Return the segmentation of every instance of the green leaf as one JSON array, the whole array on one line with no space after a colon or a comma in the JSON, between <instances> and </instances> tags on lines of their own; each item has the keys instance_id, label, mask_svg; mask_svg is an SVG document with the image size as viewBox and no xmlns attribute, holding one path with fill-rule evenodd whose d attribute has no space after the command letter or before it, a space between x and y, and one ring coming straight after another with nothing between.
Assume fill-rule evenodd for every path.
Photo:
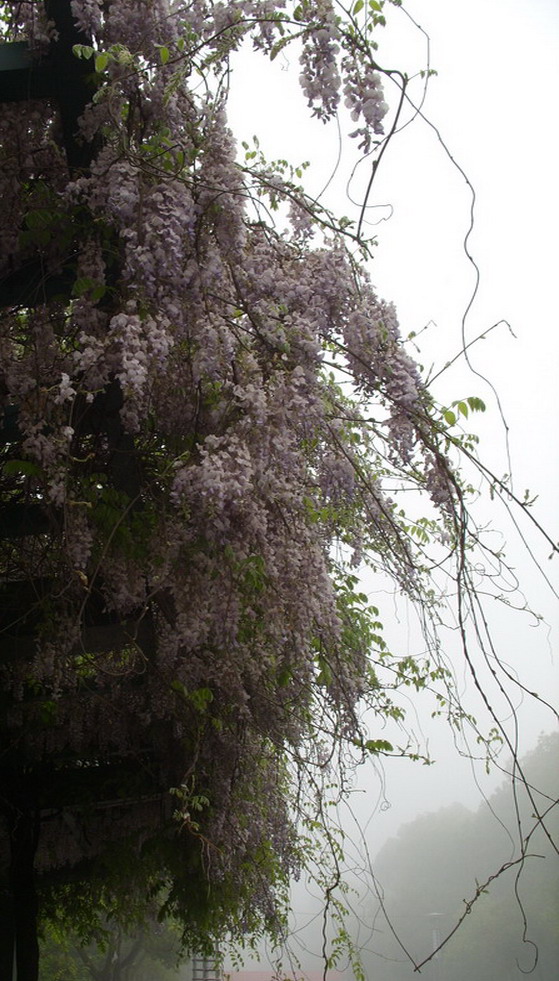
<instances>
[{"instance_id":1,"label":"green leaf","mask_svg":"<svg viewBox=\"0 0 559 981\"><path fill-rule=\"evenodd\" d=\"M86 60L90 58L94 55L94 50L92 46L86 45L77 44L73 46L72 50L75 57Z\"/></svg>"},{"instance_id":2,"label":"green leaf","mask_svg":"<svg viewBox=\"0 0 559 981\"><path fill-rule=\"evenodd\" d=\"M90 295L90 299L92 302L96 302L102 298L105 294L108 288L103 284L96 284L92 289Z\"/></svg>"},{"instance_id":3,"label":"green leaf","mask_svg":"<svg viewBox=\"0 0 559 981\"><path fill-rule=\"evenodd\" d=\"M109 60L109 56L107 52L102 52L97 55L95 59L95 72L102 73L107 66Z\"/></svg>"},{"instance_id":4,"label":"green leaf","mask_svg":"<svg viewBox=\"0 0 559 981\"><path fill-rule=\"evenodd\" d=\"M169 48L163 46L159 48L159 53L162 66L163 65L167 64L170 56Z\"/></svg>"},{"instance_id":5,"label":"green leaf","mask_svg":"<svg viewBox=\"0 0 559 981\"><path fill-rule=\"evenodd\" d=\"M39 714L42 724L46 726L54 726L57 722L59 707L55 701L51 700L46 700L39 705Z\"/></svg>"},{"instance_id":6,"label":"green leaf","mask_svg":"<svg viewBox=\"0 0 559 981\"><path fill-rule=\"evenodd\" d=\"M80 297L87 293L95 284L93 279L90 277L79 277L74 283L72 290L72 295L75 297Z\"/></svg>"},{"instance_id":7,"label":"green leaf","mask_svg":"<svg viewBox=\"0 0 559 981\"><path fill-rule=\"evenodd\" d=\"M364 5L364 0L356 0L356 3L354 4L352 12L354 16L356 15L363 9Z\"/></svg>"},{"instance_id":8,"label":"green leaf","mask_svg":"<svg viewBox=\"0 0 559 981\"><path fill-rule=\"evenodd\" d=\"M456 421L456 414L450 409L448 409L443 412L443 417L447 424L451 426L455 425Z\"/></svg>"},{"instance_id":9,"label":"green leaf","mask_svg":"<svg viewBox=\"0 0 559 981\"><path fill-rule=\"evenodd\" d=\"M279 687L283 687L287 686L292 679L293 675L292 670L288 667L283 667L279 673L278 672L277 683Z\"/></svg>"},{"instance_id":10,"label":"green leaf","mask_svg":"<svg viewBox=\"0 0 559 981\"><path fill-rule=\"evenodd\" d=\"M25 223L26 227L32 230L44 229L52 223L53 219L53 212L48 209L37 209L27 213L25 216Z\"/></svg>"},{"instance_id":11,"label":"green leaf","mask_svg":"<svg viewBox=\"0 0 559 981\"><path fill-rule=\"evenodd\" d=\"M393 745L388 741L381 739L375 740L367 740L364 744L364 749L371 753L376 754L383 752L387 752L388 753L393 752Z\"/></svg>"},{"instance_id":12,"label":"green leaf","mask_svg":"<svg viewBox=\"0 0 559 981\"><path fill-rule=\"evenodd\" d=\"M283 48L287 45L292 41L292 37L289 35L285 35L282 29L282 36L278 42L272 47L270 54L270 60L274 60Z\"/></svg>"},{"instance_id":13,"label":"green leaf","mask_svg":"<svg viewBox=\"0 0 559 981\"><path fill-rule=\"evenodd\" d=\"M72 290L72 296L78 298L87 295L92 302L96 302L105 295L107 288L105 285L94 280L90 277L78 277L74 283Z\"/></svg>"},{"instance_id":14,"label":"green leaf","mask_svg":"<svg viewBox=\"0 0 559 981\"><path fill-rule=\"evenodd\" d=\"M207 709L208 705L212 702L214 697L211 689L203 687L191 692L188 695L189 700L199 712L203 712Z\"/></svg>"},{"instance_id":15,"label":"green leaf","mask_svg":"<svg viewBox=\"0 0 559 981\"><path fill-rule=\"evenodd\" d=\"M474 411L484 412L486 410L486 406L482 399L472 396L467 399L467 402L471 410Z\"/></svg>"},{"instance_id":16,"label":"green leaf","mask_svg":"<svg viewBox=\"0 0 559 981\"><path fill-rule=\"evenodd\" d=\"M27 476L37 476L42 474L42 469L35 462L27 460L14 459L4 462L2 469L6 476L16 476L20 475Z\"/></svg>"}]
</instances>

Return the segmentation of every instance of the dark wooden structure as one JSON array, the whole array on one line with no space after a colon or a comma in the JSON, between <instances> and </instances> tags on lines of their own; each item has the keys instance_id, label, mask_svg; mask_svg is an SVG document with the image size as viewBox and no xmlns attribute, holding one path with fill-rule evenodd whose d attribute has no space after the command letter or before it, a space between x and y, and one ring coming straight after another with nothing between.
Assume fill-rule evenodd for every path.
<instances>
[{"instance_id":1,"label":"dark wooden structure","mask_svg":"<svg viewBox=\"0 0 559 981\"><path fill-rule=\"evenodd\" d=\"M67 833L70 817L82 827L92 827L109 813L122 815L132 810L146 815L146 821L169 820L168 796L157 779L157 768L150 765L150 745L139 746L136 757L73 759L70 754L29 763L17 740L5 726L12 704L8 695L0 695L0 819L0 864L5 863L0 875L0 978L12 979L14 958L17 981L36 981L38 974L36 869L48 876L48 856L44 828L49 835ZM76 27L71 16L70 0L46 0L47 15L56 24L57 38L43 57L35 57L24 42L0 45L0 105L28 100L49 100L60 114L61 136L70 176L86 172L98 147L81 139L78 121L94 92L95 80L91 61L75 57L73 45L90 43ZM111 486L138 503L141 496L141 479L133 438L124 432L119 413L122 397L118 381L112 381L80 415L81 433L101 435L108 448L107 464ZM49 593L49 580L12 580L0 578L0 658L6 663L13 659L32 659L35 647L35 608ZM153 647L153 627L144 610L139 622L132 616L125 624L104 610L98 593L92 592L83 608L80 648L93 653L119 650L132 641L148 654ZM56 275L46 277L39 257L8 273L0 282L0 312L7 308L29 309L54 297L70 298L76 270L71 254ZM12 493L8 500L0 501L0 538L6 543L62 534L62 513L38 500L19 500ZM17 404L0 404L0 452L6 460L17 456L21 440ZM128 788L119 798L118 786Z\"/></svg>"}]
</instances>

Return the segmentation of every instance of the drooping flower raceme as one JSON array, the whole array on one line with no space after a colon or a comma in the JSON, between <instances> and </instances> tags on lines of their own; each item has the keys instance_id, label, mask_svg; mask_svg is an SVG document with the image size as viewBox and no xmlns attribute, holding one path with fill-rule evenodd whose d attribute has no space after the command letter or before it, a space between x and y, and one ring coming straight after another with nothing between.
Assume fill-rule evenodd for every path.
<instances>
[{"instance_id":1,"label":"drooping flower raceme","mask_svg":"<svg viewBox=\"0 0 559 981\"><path fill-rule=\"evenodd\" d=\"M227 123L221 87L230 54L248 34L266 52L291 29L302 32L301 85L311 107L327 119L343 97L367 128L379 133L384 107L378 73L354 51L332 4L204 3L72 0L72 14L98 53L96 92L80 118L81 137L91 148L90 167L69 173L54 104L2 109L2 261L7 286L35 261L41 287L22 299L11 296L0 317L0 381L5 414L18 420L5 445L4 490L23 516L21 537L2 544L2 580L34 599L20 617L32 654L2 664L3 683L11 695L6 729L14 751L36 766L71 759L93 768L128 760L140 798L177 787L183 857L176 861L163 844L157 854L169 904L191 928L252 929L270 921L275 888L299 862L288 787L305 760L319 768L325 752L322 728L359 746L358 702L364 696L381 712L388 703L370 681L371 627L358 617L344 554L369 556L412 593L419 587L412 552L383 479L403 474L428 489L443 512L451 499L449 472L436 443L419 374L400 340L394 308L376 297L366 273L356 267L340 231L330 229L313 241L308 201L280 181L275 190L298 214L293 238L252 217L247 207L270 178L242 171ZM53 33L34 3L8 4L14 36L41 43ZM193 902L187 876L208 887L215 919ZM153 840L154 828L143 828L141 841Z\"/></svg>"}]
</instances>

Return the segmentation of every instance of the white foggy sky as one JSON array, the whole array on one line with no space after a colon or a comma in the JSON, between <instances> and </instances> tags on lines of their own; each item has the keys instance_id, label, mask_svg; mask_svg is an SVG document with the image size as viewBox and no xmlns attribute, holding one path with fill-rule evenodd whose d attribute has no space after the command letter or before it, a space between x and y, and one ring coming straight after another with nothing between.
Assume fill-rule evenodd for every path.
<instances>
[{"instance_id":1,"label":"white foggy sky","mask_svg":"<svg viewBox=\"0 0 559 981\"><path fill-rule=\"evenodd\" d=\"M552 0L485 0L465 6L454 0L410 0L405 7L430 37L430 64L439 74L431 80L424 110L475 189L474 227L468 245L481 271L479 290L464 327L467 342L499 320L508 320L470 350L471 365L496 387L508 427L514 489L521 498L527 487L539 497L534 513L556 541L559 536L556 505L559 465L555 422L559 408L559 337L556 292L558 250L559 198L556 176L559 143L553 105L559 90L559 6ZM420 338L422 364L441 366L461 348L462 319L474 288L475 274L462 246L470 221L470 191L463 176L453 166L432 129L418 118L395 137L378 171L367 217L380 242L369 271L380 294L396 303L404 336L434 322ZM234 67L230 119L236 137L249 140L257 132L267 158L284 157L295 163L310 159L307 186L319 191L333 170L338 152L337 128L311 121L297 82L299 67L295 55L288 52L269 66L245 53ZM504 430L490 385L467 370L462 359L437 382L434 393L442 402L477 394L488 403L487 417L475 416L472 426L482 437L481 455L499 477L509 471ZM499 644L519 669L529 668L522 679L535 689L534 670L548 694L557 693L557 665L545 627L535 631L527 617L495 621ZM386 5L388 27L378 31L380 65L403 68L411 75L427 64L426 38L402 12ZM491 522L507 535L508 552L534 607L557 629L557 604L520 548L503 512L494 511ZM355 218L370 169L362 163L349 187L353 207L346 194L347 177L360 154L345 135L348 125L342 120L343 160L325 200L339 212ZM557 562L547 562L549 550L520 515L522 529L557 587ZM537 712L523 717L526 747L534 744L540 730L553 727L553 719ZM386 96L393 105L396 99L386 84ZM410 92L419 98L420 82Z\"/></svg>"},{"instance_id":2,"label":"white foggy sky","mask_svg":"<svg viewBox=\"0 0 559 981\"><path fill-rule=\"evenodd\" d=\"M559 445L556 433L559 410L559 333L557 291L559 252L558 134L556 104L559 94L559 4L554 0L480 0L466 5L456 0L410 0L405 6L430 36L430 64L439 74L431 80L424 110L475 188L474 228L468 244L481 273L479 290L464 327L467 342L500 320L508 320L471 349L471 364L496 388L507 424L515 490L521 498L526 487L539 496L534 513L556 542L559 537L557 495L559 484ZM470 222L470 193L463 176L454 168L433 131L418 119L395 137L380 166L367 217L376 227L379 244L369 271L380 295L395 301L404 335L434 323L420 338L422 364L441 366L461 348L462 319L475 283L474 270L464 253L463 241ZM331 174L338 152L337 128L310 121L297 81L299 68L295 55L279 56L271 67L244 54L234 70L229 118L238 140L258 135L267 158L286 157L295 164L310 159L307 187L317 193ZM458 800L473 808L482 801L468 762L460 761L442 721L436 728L422 719L437 766L428 768L397 760L386 764L386 793L391 808L381 811L381 785L372 771L363 773L353 802L373 853L406 820ZM532 604L548 623L535 629L528 616L497 614L492 624L499 651L532 690L539 691L557 706L559 687L557 640L559 628L558 603L527 557L503 511L495 510L490 520L505 532L507 551ZM434 393L442 402L477 394L488 403L487 417L476 416L472 427L482 436L481 455L499 477L509 471L504 430L490 385L467 370L462 361L438 380ZM378 33L380 65L413 73L427 63L425 39L401 12L386 5L389 26ZM343 161L325 201L353 219L359 212L346 198L347 176L359 155L343 132ZM553 715L527 703L519 709L523 752L535 745L539 732L554 729ZM558 589L557 560L548 562L549 550L524 520L520 522L536 555ZM349 189L356 202L369 175L364 163ZM475 776L487 794L503 779L498 773L487 778L479 767ZM390 617L390 605L383 610L385 625ZM295 904L306 905L300 891ZM386 86L387 101L396 102Z\"/></svg>"}]
</instances>

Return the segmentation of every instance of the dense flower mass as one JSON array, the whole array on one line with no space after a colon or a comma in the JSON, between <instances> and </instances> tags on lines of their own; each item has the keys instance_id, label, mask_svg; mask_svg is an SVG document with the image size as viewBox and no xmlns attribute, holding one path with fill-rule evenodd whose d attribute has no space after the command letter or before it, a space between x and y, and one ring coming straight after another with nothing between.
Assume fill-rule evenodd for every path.
<instances>
[{"instance_id":1,"label":"dense flower mass","mask_svg":"<svg viewBox=\"0 0 559 981\"><path fill-rule=\"evenodd\" d=\"M289 788L303 764L321 766L332 738L361 744L357 707L362 698L382 713L389 702L370 674L372 626L357 610L349 568L366 555L414 596L421 578L393 497L395 479L429 491L444 520L452 505L453 478L441 452L418 370L402 346L394 307L380 300L347 249L343 229L326 228L303 194L267 170L241 168L227 123L221 83L230 56L247 36L266 53L296 33L301 43L301 86L314 112L328 119L343 97L363 126L378 134L385 109L379 75L328 2L297 4L71 0L72 16L89 44L76 45L92 95L79 114L79 145L90 149L88 166L68 166L56 100L2 106L1 243L4 298L0 322L0 388L4 413L2 489L19 524L1 543L1 577L14 609L1 621L6 640L21 652L0 665L8 697L5 724L12 758L56 768L71 759L92 772L116 758L150 775L149 792L178 788L177 829L186 858L175 866L162 845L157 857L170 908L208 928L208 910L195 911L187 876L203 878L211 893L216 922L240 931L272 920L274 890L299 863ZM3 3L10 37L47 47L58 29L36 2ZM295 234L281 233L248 208L266 195L293 208ZM69 850L51 858L51 866L69 861Z\"/></svg>"}]
</instances>

